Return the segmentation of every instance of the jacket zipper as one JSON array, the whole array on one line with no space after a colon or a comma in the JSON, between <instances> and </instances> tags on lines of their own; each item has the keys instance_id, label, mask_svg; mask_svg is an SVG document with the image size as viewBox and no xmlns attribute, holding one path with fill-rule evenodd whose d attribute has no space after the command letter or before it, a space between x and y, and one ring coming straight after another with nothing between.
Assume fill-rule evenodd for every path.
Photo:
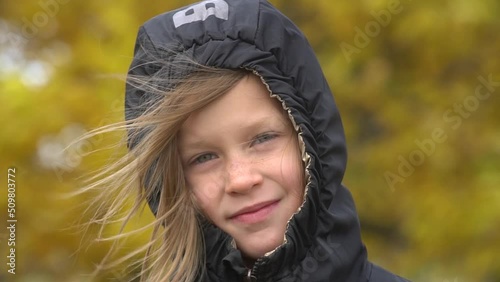
<instances>
[{"instance_id":1,"label":"jacket zipper","mask_svg":"<svg viewBox=\"0 0 500 282\"><path fill-rule=\"evenodd\" d=\"M256 280L255 276L252 276L252 269L248 269L247 275L246 276L244 280L246 281L244 282L255 282Z\"/></svg>"},{"instance_id":2,"label":"jacket zipper","mask_svg":"<svg viewBox=\"0 0 500 282\"><path fill-rule=\"evenodd\" d=\"M254 264L252 268L249 268L245 277L244 281L247 282L257 282L257 277L255 275L255 271L257 267L257 265L260 259L258 259Z\"/></svg>"}]
</instances>

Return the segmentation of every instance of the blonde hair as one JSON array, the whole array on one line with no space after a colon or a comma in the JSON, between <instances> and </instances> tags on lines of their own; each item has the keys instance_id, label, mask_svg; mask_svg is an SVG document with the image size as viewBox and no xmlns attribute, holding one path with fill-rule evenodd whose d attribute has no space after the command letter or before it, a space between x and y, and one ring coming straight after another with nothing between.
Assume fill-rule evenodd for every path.
<instances>
[{"instance_id":1,"label":"blonde hair","mask_svg":"<svg viewBox=\"0 0 500 282\"><path fill-rule=\"evenodd\" d=\"M128 132L127 142L130 147L128 153L89 179L88 184L77 193L97 192L89 206L98 207L88 224L100 224L99 238L105 227L110 223L123 221L122 226L117 235L105 239L110 240L123 238L141 230L125 232L124 228L133 216L142 210L148 200L157 197L159 201L155 220L144 228L153 228L149 243L108 264L108 256L104 258L96 272L115 267L143 254L141 261L135 261L130 265L141 264L141 270L138 275L141 281L195 281L203 276L205 252L200 216L193 199L192 193L187 189L177 147L177 134L181 126L190 114L212 102L226 93L250 72L243 70L220 69L198 65L179 53L175 62L162 60L149 62L160 70L153 76L128 76L127 83L134 88L145 92L148 98L142 102L140 114L127 121L105 126L89 133L85 138L118 130ZM120 214L131 197L135 199L133 205L124 215ZM109 255L118 248L118 244L113 244Z\"/></svg>"}]
</instances>

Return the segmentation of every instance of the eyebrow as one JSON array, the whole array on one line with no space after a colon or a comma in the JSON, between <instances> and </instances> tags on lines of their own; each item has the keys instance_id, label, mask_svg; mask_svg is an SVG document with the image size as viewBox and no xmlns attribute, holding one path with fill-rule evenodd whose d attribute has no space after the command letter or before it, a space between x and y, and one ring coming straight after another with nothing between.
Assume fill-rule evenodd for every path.
<instances>
[{"instance_id":1,"label":"eyebrow","mask_svg":"<svg viewBox=\"0 0 500 282\"><path fill-rule=\"evenodd\" d=\"M288 126L284 117L280 119L274 119L268 116L248 121L241 125L240 129L251 132L252 131L257 131L263 128L267 127L271 127L275 128L279 126L280 129L284 129ZM194 149L206 146L206 141L202 138L192 138L196 141L187 141L185 144L185 148Z\"/></svg>"}]
</instances>

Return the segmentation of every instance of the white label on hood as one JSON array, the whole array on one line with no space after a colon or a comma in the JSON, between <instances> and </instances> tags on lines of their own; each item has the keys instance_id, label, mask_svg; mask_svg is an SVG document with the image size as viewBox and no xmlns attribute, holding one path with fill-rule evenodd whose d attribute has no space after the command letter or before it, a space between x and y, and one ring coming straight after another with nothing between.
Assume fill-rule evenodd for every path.
<instances>
[{"instance_id":1,"label":"white label on hood","mask_svg":"<svg viewBox=\"0 0 500 282\"><path fill-rule=\"evenodd\" d=\"M208 17L213 16L220 19L227 20L229 12L229 7L226 1L222 0L207 0L209 1L204 1L191 6L178 12L173 15L173 21L176 28L185 24L200 21L205 21Z\"/></svg>"}]
</instances>

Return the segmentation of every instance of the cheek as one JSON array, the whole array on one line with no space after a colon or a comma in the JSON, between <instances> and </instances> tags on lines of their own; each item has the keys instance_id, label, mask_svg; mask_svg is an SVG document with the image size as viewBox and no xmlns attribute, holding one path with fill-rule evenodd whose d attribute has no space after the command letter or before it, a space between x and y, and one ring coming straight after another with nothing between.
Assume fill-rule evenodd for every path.
<instances>
[{"instance_id":1,"label":"cheek","mask_svg":"<svg viewBox=\"0 0 500 282\"><path fill-rule=\"evenodd\" d=\"M287 157L283 159L281 166L282 168L283 180L289 192L301 200L304 196L305 184L304 178L305 170L303 163L295 146L291 146L287 154Z\"/></svg>"},{"instance_id":2,"label":"cheek","mask_svg":"<svg viewBox=\"0 0 500 282\"><path fill-rule=\"evenodd\" d=\"M201 210L207 217L212 217L209 215L213 214L217 206L219 205L221 189L219 189L219 186L216 181L211 181L200 179L196 181L187 181L189 189L192 191L194 198L195 202Z\"/></svg>"},{"instance_id":3,"label":"cheek","mask_svg":"<svg viewBox=\"0 0 500 282\"><path fill-rule=\"evenodd\" d=\"M287 169L286 174L284 170L285 177L286 187L288 187L289 193L293 194L295 196L301 200L304 195L304 191L305 187L304 186L303 175L304 173L301 165L294 162L295 163L286 165Z\"/></svg>"}]
</instances>

